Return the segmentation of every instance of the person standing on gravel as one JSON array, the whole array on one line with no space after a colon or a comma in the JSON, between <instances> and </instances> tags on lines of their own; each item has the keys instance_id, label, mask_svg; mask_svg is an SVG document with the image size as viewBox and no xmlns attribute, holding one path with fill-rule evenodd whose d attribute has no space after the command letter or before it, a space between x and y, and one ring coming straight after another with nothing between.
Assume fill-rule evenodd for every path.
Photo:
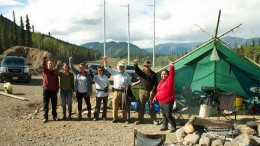
<instances>
[{"instance_id":1,"label":"person standing on gravel","mask_svg":"<svg viewBox=\"0 0 260 146\"><path fill-rule=\"evenodd\" d=\"M54 67L54 61L49 59L47 62L47 59L48 53L46 52L44 52L41 65L42 69L43 80L42 84L43 90L43 94L44 112L44 118L43 123L49 122L48 121L49 102L51 99L52 107L52 112L53 120L56 121L57 119L57 110L56 112L57 106L57 95L59 88L58 77L55 72Z\"/></svg>"},{"instance_id":2,"label":"person standing on gravel","mask_svg":"<svg viewBox=\"0 0 260 146\"><path fill-rule=\"evenodd\" d=\"M87 117L88 120L91 120L91 108L90 97L92 93L92 82L91 75L86 71L83 63L81 63L79 64L79 68L80 70L75 69L72 62L72 57L70 57L69 60L69 66L74 73L75 75L76 73L76 79L74 87L74 91L76 92L76 96L78 104L78 120L81 120L82 118L82 99L83 97L86 103L88 112Z\"/></svg>"},{"instance_id":3,"label":"person standing on gravel","mask_svg":"<svg viewBox=\"0 0 260 146\"><path fill-rule=\"evenodd\" d=\"M66 120L67 119L66 112L66 106L68 103L68 119L71 120L72 108L72 91L74 87L74 74L69 71L70 69L68 64L67 63L63 63L63 68L60 61L60 63L58 62L56 66L57 72L57 74L60 78L60 92L62 107L63 115L62 120ZM62 67L63 69L63 71L59 71Z\"/></svg>"},{"instance_id":4,"label":"person standing on gravel","mask_svg":"<svg viewBox=\"0 0 260 146\"><path fill-rule=\"evenodd\" d=\"M152 70L151 69L151 62L148 60L145 61L143 70L141 70L138 66L138 59L134 60L134 65L135 71L138 75L140 78L140 87L139 94L140 102L138 114L138 121L135 122L136 125L144 123L143 122L143 121L145 110L145 105L148 100L150 115L150 116L152 120L155 125L158 125L158 121L156 121L156 113L154 107L153 99L156 92L156 90L158 83L157 74Z\"/></svg>"},{"instance_id":5,"label":"person standing on gravel","mask_svg":"<svg viewBox=\"0 0 260 146\"><path fill-rule=\"evenodd\" d=\"M93 80L95 84L96 90L96 105L94 115L94 119L92 120L97 121L99 118L99 114L101 105L101 101L103 101L103 110L102 115L103 121L105 121L107 116L107 106L109 91L108 93L109 89L110 81L109 81L107 76L105 75L104 74L104 68L98 65L97 70L98 75L94 75Z\"/></svg>"},{"instance_id":6,"label":"person standing on gravel","mask_svg":"<svg viewBox=\"0 0 260 146\"><path fill-rule=\"evenodd\" d=\"M176 125L174 117L172 115L172 111L174 102L176 97L175 98L174 85L174 81L175 71L174 64L171 60L169 65L170 67L170 72L166 69L162 70L161 75L161 79L157 87L157 92L155 96L153 101L159 100L159 104L163 118L163 125L161 129L159 130L164 131L168 130L168 124L169 122L171 126L170 130L171 132L175 132L176 130Z\"/></svg>"},{"instance_id":7,"label":"person standing on gravel","mask_svg":"<svg viewBox=\"0 0 260 146\"><path fill-rule=\"evenodd\" d=\"M105 69L113 76L114 80L114 84L112 89L113 93L112 103L113 109L113 118L112 122L114 123L118 122L118 113L119 105L123 106L122 107L123 120L128 124L130 123L130 108L131 104L130 97L129 99L127 95L126 97L126 89L132 84L130 75L129 74L125 72L125 62L123 61L119 61L117 65L117 71L116 71L112 69L108 66L108 62L107 57L103 57Z\"/></svg>"}]
</instances>

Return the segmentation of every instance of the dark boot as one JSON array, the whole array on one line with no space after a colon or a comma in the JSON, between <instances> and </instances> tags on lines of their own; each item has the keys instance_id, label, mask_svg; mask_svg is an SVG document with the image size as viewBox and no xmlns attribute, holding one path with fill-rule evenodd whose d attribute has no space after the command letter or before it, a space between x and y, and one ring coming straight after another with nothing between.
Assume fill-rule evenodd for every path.
<instances>
[{"instance_id":1,"label":"dark boot","mask_svg":"<svg viewBox=\"0 0 260 146\"><path fill-rule=\"evenodd\" d=\"M87 120L91 120L91 111L88 111L87 116Z\"/></svg>"},{"instance_id":2,"label":"dark boot","mask_svg":"<svg viewBox=\"0 0 260 146\"><path fill-rule=\"evenodd\" d=\"M168 130L168 127L164 125L163 125L161 129L160 130L160 131L164 131Z\"/></svg>"},{"instance_id":3,"label":"dark boot","mask_svg":"<svg viewBox=\"0 0 260 146\"><path fill-rule=\"evenodd\" d=\"M62 120L66 120L67 119L66 114L63 114L62 119Z\"/></svg>"},{"instance_id":4,"label":"dark boot","mask_svg":"<svg viewBox=\"0 0 260 146\"><path fill-rule=\"evenodd\" d=\"M78 113L78 120L81 120L82 118L82 113L80 113L82 112Z\"/></svg>"}]
</instances>

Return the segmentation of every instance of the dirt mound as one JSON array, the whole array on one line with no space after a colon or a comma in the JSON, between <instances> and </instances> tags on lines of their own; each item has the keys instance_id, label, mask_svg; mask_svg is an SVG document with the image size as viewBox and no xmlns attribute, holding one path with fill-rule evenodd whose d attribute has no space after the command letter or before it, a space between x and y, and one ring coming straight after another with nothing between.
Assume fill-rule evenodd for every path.
<instances>
[{"instance_id":1,"label":"dirt mound","mask_svg":"<svg viewBox=\"0 0 260 146\"><path fill-rule=\"evenodd\" d=\"M36 70L40 68L41 60L42 57L44 52L46 52L46 51L35 48L33 48L22 46L15 46L13 47L12 47L7 50L0 55L0 58L3 58L5 56L19 56L23 57L27 59L28 63L29 63L33 64L29 67L33 70Z\"/></svg>"}]
</instances>

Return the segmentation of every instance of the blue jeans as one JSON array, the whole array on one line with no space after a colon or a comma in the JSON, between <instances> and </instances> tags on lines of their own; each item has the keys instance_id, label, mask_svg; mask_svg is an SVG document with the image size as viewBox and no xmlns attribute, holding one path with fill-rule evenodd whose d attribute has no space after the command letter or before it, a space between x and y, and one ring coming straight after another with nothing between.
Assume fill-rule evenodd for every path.
<instances>
[{"instance_id":1,"label":"blue jeans","mask_svg":"<svg viewBox=\"0 0 260 146\"><path fill-rule=\"evenodd\" d=\"M72 89L60 89L61 102L62 104L63 115L66 115L66 104L68 104L68 110L69 116L71 116L72 110Z\"/></svg>"}]
</instances>

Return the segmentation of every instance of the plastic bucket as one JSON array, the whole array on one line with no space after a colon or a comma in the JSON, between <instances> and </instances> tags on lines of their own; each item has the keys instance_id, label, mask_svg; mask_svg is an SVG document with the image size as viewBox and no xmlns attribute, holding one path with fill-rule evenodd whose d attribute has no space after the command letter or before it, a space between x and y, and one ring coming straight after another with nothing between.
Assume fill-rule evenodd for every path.
<instances>
[{"instance_id":1,"label":"plastic bucket","mask_svg":"<svg viewBox=\"0 0 260 146\"><path fill-rule=\"evenodd\" d=\"M237 96L235 100L236 110L238 110L242 109L243 97Z\"/></svg>"},{"instance_id":2,"label":"plastic bucket","mask_svg":"<svg viewBox=\"0 0 260 146\"><path fill-rule=\"evenodd\" d=\"M205 104L201 104L200 107L199 116L205 118L205 117L209 117L211 110L211 106Z\"/></svg>"}]
</instances>

